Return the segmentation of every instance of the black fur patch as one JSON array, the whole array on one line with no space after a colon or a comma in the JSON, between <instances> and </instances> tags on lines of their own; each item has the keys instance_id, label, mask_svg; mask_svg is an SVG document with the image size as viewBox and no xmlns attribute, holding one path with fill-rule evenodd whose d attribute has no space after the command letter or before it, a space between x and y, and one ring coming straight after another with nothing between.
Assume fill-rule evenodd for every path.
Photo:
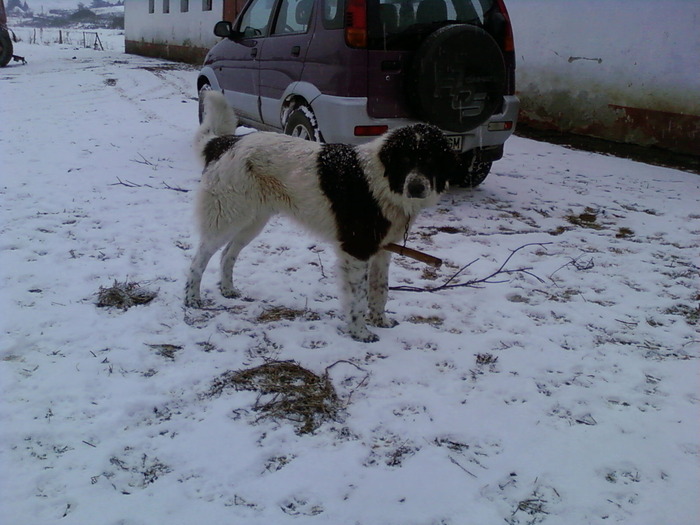
<instances>
[{"instance_id":1,"label":"black fur patch","mask_svg":"<svg viewBox=\"0 0 700 525\"><path fill-rule=\"evenodd\" d=\"M204 149L205 165L207 166L211 163L216 161L225 153L235 146L241 137L233 135L224 135L226 136L217 137L209 141L206 145Z\"/></svg>"},{"instance_id":2,"label":"black fur patch","mask_svg":"<svg viewBox=\"0 0 700 525\"><path fill-rule=\"evenodd\" d=\"M396 193L402 194L406 176L412 171L420 172L428 178L433 185L434 190L438 193L445 191L447 181L458 172L458 159L447 140L439 129L434 126L423 124L416 124L391 131L379 153L379 157L385 168L385 175L388 179L391 190Z\"/></svg>"},{"instance_id":3,"label":"black fur patch","mask_svg":"<svg viewBox=\"0 0 700 525\"><path fill-rule=\"evenodd\" d=\"M342 248L348 254L363 261L367 260L379 250L380 243L387 234L390 224L383 214L378 202L371 193L354 149L350 146L339 144L327 144L322 147L317 160L321 189L330 201L332 211L334 212Z\"/></svg>"}]
</instances>

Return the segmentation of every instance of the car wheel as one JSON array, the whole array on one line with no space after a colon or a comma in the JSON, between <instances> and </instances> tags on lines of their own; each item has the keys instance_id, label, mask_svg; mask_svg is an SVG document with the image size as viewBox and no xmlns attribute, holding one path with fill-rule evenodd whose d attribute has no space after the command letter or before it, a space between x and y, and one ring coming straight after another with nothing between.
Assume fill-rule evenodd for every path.
<instances>
[{"instance_id":1,"label":"car wheel","mask_svg":"<svg viewBox=\"0 0 700 525\"><path fill-rule=\"evenodd\" d=\"M411 66L408 86L408 94L420 119L449 131L462 132L468 131L484 123L501 106L506 87L506 67L501 49L493 38L481 28L469 24L453 25L440 28L428 36L417 51Z\"/></svg>"},{"instance_id":2,"label":"car wheel","mask_svg":"<svg viewBox=\"0 0 700 525\"><path fill-rule=\"evenodd\" d=\"M484 181L490 172L493 162L483 159L480 155L473 152L466 152L461 155L461 165L464 176L457 180L451 181L461 187L470 188L476 187Z\"/></svg>"},{"instance_id":3,"label":"car wheel","mask_svg":"<svg viewBox=\"0 0 700 525\"><path fill-rule=\"evenodd\" d=\"M5 67L10 61L13 55L13 45L12 40L9 33L6 29L0 29L0 67Z\"/></svg>"},{"instance_id":4,"label":"car wheel","mask_svg":"<svg viewBox=\"0 0 700 525\"><path fill-rule=\"evenodd\" d=\"M211 84L205 83L200 88L198 92L198 111L199 123L201 124L203 120L204 116L204 104L203 106L204 93L212 90Z\"/></svg>"},{"instance_id":5,"label":"car wheel","mask_svg":"<svg viewBox=\"0 0 700 525\"><path fill-rule=\"evenodd\" d=\"M301 105L292 110L286 123L284 129L284 133L293 137L297 137L316 142L323 142L323 141L315 116L310 108L305 105Z\"/></svg>"}]
</instances>

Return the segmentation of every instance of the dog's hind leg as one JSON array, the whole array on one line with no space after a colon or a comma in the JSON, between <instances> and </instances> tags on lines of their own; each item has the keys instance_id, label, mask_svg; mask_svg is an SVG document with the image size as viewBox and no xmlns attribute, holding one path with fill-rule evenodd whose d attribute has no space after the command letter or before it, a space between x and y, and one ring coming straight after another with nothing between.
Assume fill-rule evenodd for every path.
<instances>
[{"instance_id":1,"label":"dog's hind leg","mask_svg":"<svg viewBox=\"0 0 700 525\"><path fill-rule=\"evenodd\" d=\"M378 336L367 329L365 318L365 314L367 310L367 296L369 263L343 253L340 256L340 268L343 286L342 293L348 333L353 339L363 342L378 342Z\"/></svg>"},{"instance_id":2,"label":"dog's hind leg","mask_svg":"<svg viewBox=\"0 0 700 525\"><path fill-rule=\"evenodd\" d=\"M398 322L385 316L385 308L388 297L388 272L391 258L391 254L385 250L381 250L370 259L369 272L368 295L368 305L369 309L368 318L368 323L371 325L384 328L390 328L396 326Z\"/></svg>"},{"instance_id":3,"label":"dog's hind leg","mask_svg":"<svg viewBox=\"0 0 700 525\"><path fill-rule=\"evenodd\" d=\"M269 214L256 217L254 221L243 228L237 231L222 253L221 260L221 274L220 289L221 293L224 297L233 298L238 297L240 294L233 285L233 268L238 257L242 249L250 243L254 238L258 236L269 220Z\"/></svg>"},{"instance_id":4,"label":"dog's hind leg","mask_svg":"<svg viewBox=\"0 0 700 525\"><path fill-rule=\"evenodd\" d=\"M201 306L200 288L201 284L202 276L211 258L214 254L221 246L224 242L217 242L211 239L202 239L197 252L191 263L188 278L185 289L185 306L197 307Z\"/></svg>"}]
</instances>

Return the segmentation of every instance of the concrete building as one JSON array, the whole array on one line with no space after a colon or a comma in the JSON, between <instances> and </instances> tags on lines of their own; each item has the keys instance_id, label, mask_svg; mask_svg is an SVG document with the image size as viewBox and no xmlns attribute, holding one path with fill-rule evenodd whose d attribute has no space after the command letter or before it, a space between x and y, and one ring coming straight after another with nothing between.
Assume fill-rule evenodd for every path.
<instances>
[{"instance_id":1,"label":"concrete building","mask_svg":"<svg viewBox=\"0 0 700 525\"><path fill-rule=\"evenodd\" d=\"M700 155L700 3L696 0L506 0L513 25L517 58L516 85L521 101L520 121L539 128L576 133L620 142L659 147L686 154Z\"/></svg>"},{"instance_id":2,"label":"concrete building","mask_svg":"<svg viewBox=\"0 0 700 525\"><path fill-rule=\"evenodd\" d=\"M125 49L127 53L164 58L197 64L201 63L206 53L218 40L213 33L214 24L221 20L233 20L244 4L246 0L125 0Z\"/></svg>"}]
</instances>

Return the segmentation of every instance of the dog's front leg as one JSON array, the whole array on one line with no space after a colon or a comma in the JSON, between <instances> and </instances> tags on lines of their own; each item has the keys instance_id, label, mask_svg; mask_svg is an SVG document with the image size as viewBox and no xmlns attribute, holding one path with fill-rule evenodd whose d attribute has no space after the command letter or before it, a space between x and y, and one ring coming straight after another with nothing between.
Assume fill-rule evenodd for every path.
<instances>
[{"instance_id":1,"label":"dog's front leg","mask_svg":"<svg viewBox=\"0 0 700 525\"><path fill-rule=\"evenodd\" d=\"M398 322L385 316L385 308L388 297L388 274L391 257L391 253L385 250L381 250L370 260L369 273L368 299L369 307L368 323L371 325L384 328L390 328L396 326Z\"/></svg>"},{"instance_id":2,"label":"dog's front leg","mask_svg":"<svg viewBox=\"0 0 700 525\"><path fill-rule=\"evenodd\" d=\"M368 272L370 264L366 261L362 261L347 254L340 254L340 270L342 274L343 290L343 299L348 333L353 339L363 342L374 342L379 340L378 336L367 329L365 318L367 308Z\"/></svg>"}]
</instances>

